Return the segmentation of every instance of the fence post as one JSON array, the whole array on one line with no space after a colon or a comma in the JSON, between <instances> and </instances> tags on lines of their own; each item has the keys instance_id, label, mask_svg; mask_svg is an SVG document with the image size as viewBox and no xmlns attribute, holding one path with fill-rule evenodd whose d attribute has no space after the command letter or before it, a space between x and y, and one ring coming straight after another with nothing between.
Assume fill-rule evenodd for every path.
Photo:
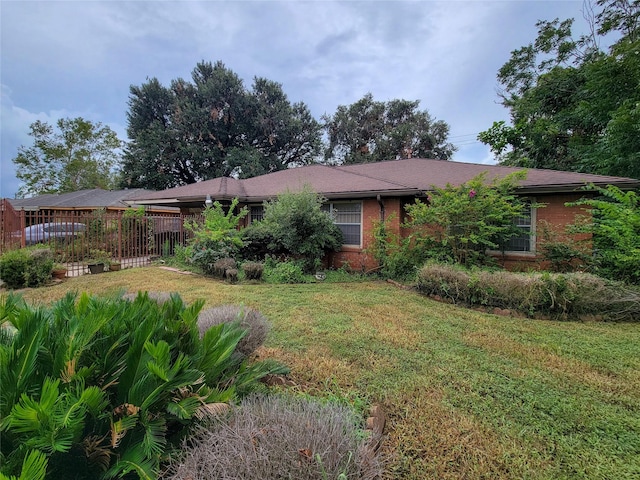
<instances>
[{"instance_id":1,"label":"fence post","mask_svg":"<svg viewBox=\"0 0 640 480\"><path fill-rule=\"evenodd\" d=\"M21 242L21 247L25 247L26 245L26 232L25 230L26 226L25 213L24 209L21 209L19 215L20 220Z\"/></svg>"},{"instance_id":2,"label":"fence post","mask_svg":"<svg viewBox=\"0 0 640 480\"><path fill-rule=\"evenodd\" d=\"M118 242L117 246L118 250L118 260L121 264L122 260L122 211L118 210L117 214L118 234Z\"/></svg>"}]
</instances>

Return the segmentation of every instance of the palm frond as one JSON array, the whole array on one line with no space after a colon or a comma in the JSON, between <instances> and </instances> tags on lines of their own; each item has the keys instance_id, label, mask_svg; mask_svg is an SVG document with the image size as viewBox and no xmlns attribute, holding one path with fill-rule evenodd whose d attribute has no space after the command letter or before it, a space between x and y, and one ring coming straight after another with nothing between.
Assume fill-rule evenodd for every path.
<instances>
[{"instance_id":1,"label":"palm frond","mask_svg":"<svg viewBox=\"0 0 640 480\"><path fill-rule=\"evenodd\" d=\"M146 419L141 422L144 428L144 435L141 443L140 444L144 452L147 457L158 457L163 453L166 442L165 434L167 429L166 424L166 419L160 416L152 419Z\"/></svg>"},{"instance_id":2,"label":"palm frond","mask_svg":"<svg viewBox=\"0 0 640 480\"><path fill-rule=\"evenodd\" d=\"M23 462L21 474L18 480L44 480L47 468L48 460L45 454L37 450L31 450L25 457Z\"/></svg>"},{"instance_id":3,"label":"palm frond","mask_svg":"<svg viewBox=\"0 0 640 480\"><path fill-rule=\"evenodd\" d=\"M120 478L131 472L136 472L141 480L155 480L157 477L158 462L153 459L146 458L144 452L140 446L136 446L128 449L123 455L103 476L104 479Z\"/></svg>"}]
</instances>

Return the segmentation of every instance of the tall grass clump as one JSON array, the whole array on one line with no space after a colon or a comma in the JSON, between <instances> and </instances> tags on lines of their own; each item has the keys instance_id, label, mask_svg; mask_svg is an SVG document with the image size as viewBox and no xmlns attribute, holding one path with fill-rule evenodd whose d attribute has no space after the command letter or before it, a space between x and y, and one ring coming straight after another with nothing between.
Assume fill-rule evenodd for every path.
<instances>
[{"instance_id":1,"label":"tall grass clump","mask_svg":"<svg viewBox=\"0 0 640 480\"><path fill-rule=\"evenodd\" d=\"M551 316L555 318L577 318L583 315L595 315L607 319L634 320L640 319L640 289L620 282L610 281L588 273L519 273L504 271L468 270L456 266L440 264L426 264L418 273L416 287L423 294L441 297L453 302L468 305L479 305L514 310L533 317L538 314Z\"/></svg>"},{"instance_id":2,"label":"tall grass clump","mask_svg":"<svg viewBox=\"0 0 640 480\"><path fill-rule=\"evenodd\" d=\"M290 479L304 480L349 479L365 480L382 478L382 461L373 452L361 421L346 407L329 403L324 404L305 398L296 398L281 396L249 397L231 411L230 415L216 418L207 425L198 427L183 447L182 457L177 460L164 478L168 480L207 479L236 479L241 480Z\"/></svg>"}]
</instances>

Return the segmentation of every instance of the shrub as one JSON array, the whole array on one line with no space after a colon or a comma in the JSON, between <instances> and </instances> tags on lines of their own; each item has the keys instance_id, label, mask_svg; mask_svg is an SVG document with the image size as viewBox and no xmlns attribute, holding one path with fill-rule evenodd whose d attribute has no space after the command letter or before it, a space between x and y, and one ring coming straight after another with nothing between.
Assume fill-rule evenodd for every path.
<instances>
[{"instance_id":1,"label":"shrub","mask_svg":"<svg viewBox=\"0 0 640 480\"><path fill-rule=\"evenodd\" d=\"M282 251L290 256L301 260L304 272L314 272L327 252L340 250L342 243L342 233L328 213L322 210L323 199L309 188L305 186L300 192L288 192L281 194L274 200L265 203L264 214L261 229L266 229L272 239L268 246L269 251L275 254Z\"/></svg>"},{"instance_id":2,"label":"shrub","mask_svg":"<svg viewBox=\"0 0 640 480\"><path fill-rule=\"evenodd\" d=\"M8 288L38 287L45 284L51 279L54 263L52 252L48 248L36 247L31 248L25 248L9 251L3 254L0 258L0 278L4 281Z\"/></svg>"},{"instance_id":3,"label":"shrub","mask_svg":"<svg viewBox=\"0 0 640 480\"><path fill-rule=\"evenodd\" d=\"M246 334L240 340L236 348L243 356L248 356L255 352L265 341L270 329L270 325L266 317L256 310L247 307L232 305L223 305L217 307L211 308L201 311L198 317L198 327L201 337L205 334L207 330L214 326L224 323L228 324L238 322L241 329L245 330Z\"/></svg>"},{"instance_id":4,"label":"shrub","mask_svg":"<svg viewBox=\"0 0 640 480\"><path fill-rule=\"evenodd\" d=\"M191 241L191 262L202 269L206 275L216 274L214 266L215 262L223 258L235 257L244 245L238 230L239 221L247 215L248 211L245 206L236 215L235 211L238 204L238 199L234 198L226 212L222 205L217 201L210 207L205 208L203 212L204 221L200 223L196 221L185 221L185 227L195 235Z\"/></svg>"},{"instance_id":5,"label":"shrub","mask_svg":"<svg viewBox=\"0 0 640 480\"><path fill-rule=\"evenodd\" d=\"M279 256L287 253L283 246L277 242L266 224L261 221L254 221L245 228L241 230L241 237L243 241L243 246L240 250L240 255L245 259L259 261L263 261L269 254Z\"/></svg>"},{"instance_id":6,"label":"shrub","mask_svg":"<svg viewBox=\"0 0 640 480\"><path fill-rule=\"evenodd\" d=\"M419 272L416 285L419 291L428 295L437 295L457 303L472 305L482 305L517 311L530 316L542 314L560 318L575 318L585 314L599 315L603 318L637 320L640 316L640 289L630 287L620 282L614 282L586 273L532 273L526 274L502 271L466 270L456 266L433 264L427 264Z\"/></svg>"},{"instance_id":7,"label":"shrub","mask_svg":"<svg viewBox=\"0 0 640 480\"><path fill-rule=\"evenodd\" d=\"M212 270L214 275L219 278L225 278L228 270L236 268L236 262L233 258L225 257L227 258L222 258L214 262Z\"/></svg>"},{"instance_id":8,"label":"shrub","mask_svg":"<svg viewBox=\"0 0 640 480\"><path fill-rule=\"evenodd\" d=\"M242 270L245 276L245 280L262 280L264 269L264 264L257 262L246 262L242 264Z\"/></svg>"},{"instance_id":9,"label":"shrub","mask_svg":"<svg viewBox=\"0 0 640 480\"><path fill-rule=\"evenodd\" d=\"M231 269L227 269L225 273L225 277L228 282L233 284L237 283L238 279L238 270L235 268L229 268Z\"/></svg>"},{"instance_id":10,"label":"shrub","mask_svg":"<svg viewBox=\"0 0 640 480\"><path fill-rule=\"evenodd\" d=\"M99 478L156 478L161 461L167 458L195 420L205 415L211 403L231 401L264 386L258 380L269 373L282 373L285 369L274 362L255 362L251 364L232 354L243 333L236 325L224 324L212 327L202 337L198 334L197 319L203 301L187 307L176 294L163 304L152 300L145 294L140 294L133 300L68 295L51 307L32 308L11 295L0 301L0 320L15 331L0 342L0 413L2 433L0 474L17 475L26 458L38 450L47 456L46 478L94 479Z\"/></svg>"},{"instance_id":11,"label":"shrub","mask_svg":"<svg viewBox=\"0 0 640 480\"><path fill-rule=\"evenodd\" d=\"M567 236L553 230L546 221L542 221L539 228L540 246L540 253L543 260L549 263L549 270L556 272L571 272L587 268L592 261L591 256L590 248L585 248L585 245L577 243Z\"/></svg>"},{"instance_id":12,"label":"shrub","mask_svg":"<svg viewBox=\"0 0 640 480\"><path fill-rule=\"evenodd\" d=\"M292 261L276 262L278 261L269 260L265 265L264 277L267 282L274 283L287 284L306 283L308 279L299 263Z\"/></svg>"},{"instance_id":13,"label":"shrub","mask_svg":"<svg viewBox=\"0 0 640 480\"><path fill-rule=\"evenodd\" d=\"M429 192L427 203L417 200L415 204L406 206L407 213L412 219L408 226L414 227L423 227L421 234L433 240L434 244L439 246L438 256L450 256L457 263L467 266L493 264L494 260L487 252L491 250L500 250L510 238L521 233L514 223L514 219L524 214L527 207L526 201L514 194L517 183L526 177L526 172L519 171L486 184L486 172L459 186L448 185L444 188L435 187Z\"/></svg>"},{"instance_id":14,"label":"shrub","mask_svg":"<svg viewBox=\"0 0 640 480\"><path fill-rule=\"evenodd\" d=\"M634 191L624 192L617 187L609 185L605 188L592 186L587 188L599 194L600 198L586 198L568 205L590 207L591 218L585 218L574 226L574 231L592 233L595 252L594 259L597 273L608 278L640 284L640 196Z\"/></svg>"},{"instance_id":15,"label":"shrub","mask_svg":"<svg viewBox=\"0 0 640 480\"><path fill-rule=\"evenodd\" d=\"M366 436L359 420L350 409L330 403L324 404L308 399L273 396L247 398L226 417L219 417L207 425L199 427L183 448L182 456L163 478L174 480L216 478L254 480L285 478L304 480L347 479L360 479L365 480L381 478L383 470L381 459L371 453Z\"/></svg>"},{"instance_id":16,"label":"shrub","mask_svg":"<svg viewBox=\"0 0 640 480\"><path fill-rule=\"evenodd\" d=\"M380 273L383 277L399 280L409 280L414 278L419 267L423 265L434 253L429 239L420 238L412 235L406 238L401 238L397 235L390 232L389 225L395 216L390 215L383 221L373 221L373 242L368 251L378 263Z\"/></svg>"}]
</instances>

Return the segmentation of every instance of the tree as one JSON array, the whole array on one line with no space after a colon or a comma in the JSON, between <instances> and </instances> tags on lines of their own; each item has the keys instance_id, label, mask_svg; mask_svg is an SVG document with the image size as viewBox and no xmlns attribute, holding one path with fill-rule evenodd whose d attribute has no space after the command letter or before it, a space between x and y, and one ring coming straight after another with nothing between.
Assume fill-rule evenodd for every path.
<instances>
[{"instance_id":1,"label":"tree","mask_svg":"<svg viewBox=\"0 0 640 480\"><path fill-rule=\"evenodd\" d=\"M328 135L329 143L325 153L325 160L340 163L350 164L416 157L449 159L456 149L452 144L446 142L449 132L449 127L444 121L434 121L426 110L422 111L418 110L420 102L396 99L388 102L378 102L373 100L372 94L368 93L361 99L349 106L340 105L333 116L323 115L324 127Z\"/></svg>"},{"instance_id":2,"label":"tree","mask_svg":"<svg viewBox=\"0 0 640 480\"><path fill-rule=\"evenodd\" d=\"M640 59L640 0L597 0L596 5L602 9L596 15L592 3L586 3L585 16L589 23L590 33L575 40L571 35L573 20L538 21L538 36L535 42L512 52L510 60L501 67L497 77L503 87L501 94L502 104L510 111L511 125L501 122L494 122L493 126L479 134L479 139L489 145L501 164L527 167L559 169L609 175L640 177ZM618 40L606 51L599 47L605 36L612 33Z\"/></svg>"},{"instance_id":3,"label":"tree","mask_svg":"<svg viewBox=\"0 0 640 480\"><path fill-rule=\"evenodd\" d=\"M122 143L110 127L78 117L71 119L67 118L58 120L56 124L58 132L50 124L38 120L30 125L30 135L34 140L34 144L29 147L20 146L18 155L13 160L17 167L16 177L23 182L17 194L21 196L28 196L52 193L65 193L90 188L98 188L111 189L115 182L114 168L118 165Z\"/></svg>"},{"instance_id":4,"label":"tree","mask_svg":"<svg viewBox=\"0 0 640 480\"><path fill-rule=\"evenodd\" d=\"M130 91L127 133L131 141L125 155L122 180L123 186L162 189L217 177L234 175L245 178L284 169L291 165L310 163L319 152L321 128L304 103L290 103L280 84L263 78L255 78L251 91L245 88L242 79L222 63L201 62L193 69L191 82L178 78L167 88L155 78L140 86L131 86Z\"/></svg>"}]
</instances>

